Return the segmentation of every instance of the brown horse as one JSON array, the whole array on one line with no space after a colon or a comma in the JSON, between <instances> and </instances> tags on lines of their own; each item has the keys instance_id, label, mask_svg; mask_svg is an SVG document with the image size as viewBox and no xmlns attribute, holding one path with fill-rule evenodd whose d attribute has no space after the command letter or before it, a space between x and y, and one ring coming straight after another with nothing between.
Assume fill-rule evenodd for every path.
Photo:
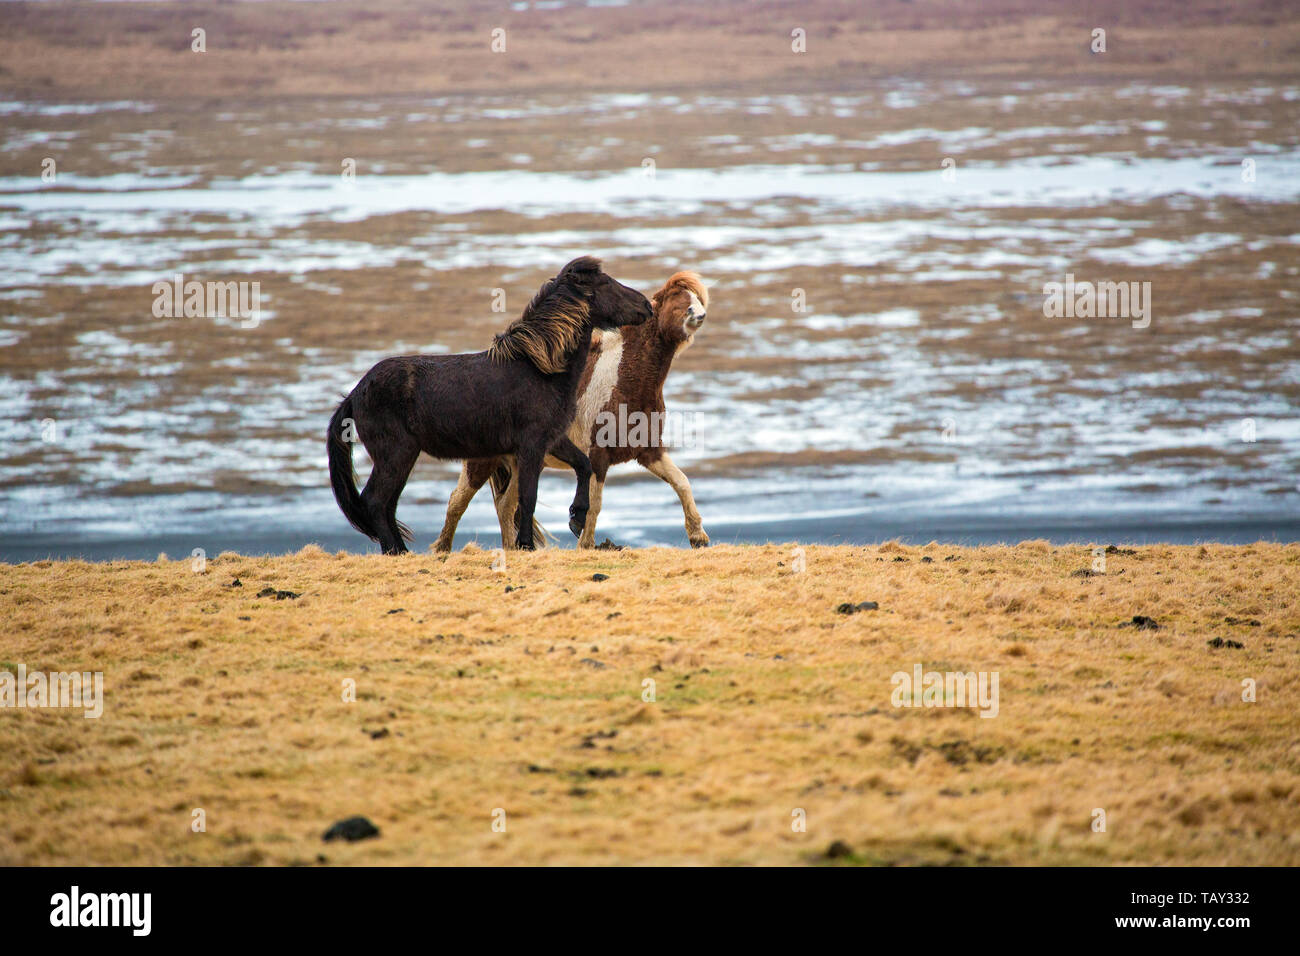
<instances>
[{"instance_id":1,"label":"brown horse","mask_svg":"<svg viewBox=\"0 0 1300 956\"><path fill-rule=\"evenodd\" d=\"M567 437L589 457L592 470L588 510L578 547L593 547L606 473L612 465L634 460L675 489L682 505L688 539L694 548L709 544L688 480L663 447L664 400L662 388L674 358L691 345L706 316L709 292L696 272L677 272L653 295L654 320L595 336L582 379L576 413ZM458 522L478 489L490 478L505 548L515 540L515 503L518 495L513 462L506 456L467 460L448 506L446 521L434 549L449 552ZM636 421L638 412L647 428L610 428L611 423ZM545 460L549 467L564 466L554 453ZM543 540L541 528L536 526L534 537Z\"/></svg>"},{"instance_id":2,"label":"brown horse","mask_svg":"<svg viewBox=\"0 0 1300 956\"><path fill-rule=\"evenodd\" d=\"M542 287L524 311L485 352L456 355L415 355L385 359L374 366L336 409L326 435L331 486L340 509L356 529L379 542L386 554L402 554L411 532L396 520L396 504L421 451L441 460L512 456L519 474L517 547L532 549L537 483L547 453L569 463L579 480L570 515L570 529L579 536L586 524L591 467L587 455L564 436L573 416L594 329L610 330L645 322L653 312L644 296L603 273L599 260L584 256L572 261ZM359 436L374 464L364 490L357 492L350 443Z\"/></svg>"}]
</instances>

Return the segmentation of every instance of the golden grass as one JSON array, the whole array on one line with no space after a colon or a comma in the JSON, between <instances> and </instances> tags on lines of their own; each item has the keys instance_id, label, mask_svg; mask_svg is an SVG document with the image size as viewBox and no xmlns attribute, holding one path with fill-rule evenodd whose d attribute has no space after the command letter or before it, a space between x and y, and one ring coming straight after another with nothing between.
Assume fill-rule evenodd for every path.
<instances>
[{"instance_id":1,"label":"golden grass","mask_svg":"<svg viewBox=\"0 0 1300 956\"><path fill-rule=\"evenodd\" d=\"M1091 549L1027 542L1015 547L806 547L806 572L793 572L792 546L511 554L506 573L493 572L488 551L389 558L327 554L314 547L284 558L218 557L196 574L188 561L32 564L0 567L1 669L104 671L106 712L96 721L70 710L0 710L0 864L232 864L817 863L834 840L852 848L847 863L1174 864L1300 864L1300 719L1297 715L1300 545L1150 547L1108 556L1104 577L1071 576L1093 562ZM927 669L999 672L1000 714L987 720L969 708L894 709L890 676L919 662ZM327 826L354 813L370 817L383 833L355 844L322 843ZM1157 618L1159 631L1120 627L1136 613ZM880 609L839 615L837 604L870 600ZM266 586L302 593L298 599L257 598ZM1244 643L1243 650L1206 646L1219 635ZM206 811L207 832L191 832L193 809ZM1093 809L1106 810L1107 832L1092 832ZM1241 701L1244 678L1256 681L1257 702ZM344 680L356 680L357 702L343 702ZM791 829L795 810L806 812L807 832ZM654 703L641 699L646 679L656 682ZM496 809L505 810L505 833L491 827Z\"/></svg>"}]
</instances>

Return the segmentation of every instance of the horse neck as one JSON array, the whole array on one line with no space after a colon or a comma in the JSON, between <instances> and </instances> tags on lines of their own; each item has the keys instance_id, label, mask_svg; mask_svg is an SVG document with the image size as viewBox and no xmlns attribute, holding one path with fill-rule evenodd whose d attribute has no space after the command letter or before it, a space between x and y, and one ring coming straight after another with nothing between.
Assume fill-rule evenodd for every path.
<instances>
[{"instance_id":1,"label":"horse neck","mask_svg":"<svg viewBox=\"0 0 1300 956\"><path fill-rule=\"evenodd\" d=\"M588 359L591 348L592 326L588 322L584 327L573 352L568 356L565 370L557 375L562 390L568 397L570 401L576 401L576 396Z\"/></svg>"},{"instance_id":2,"label":"horse neck","mask_svg":"<svg viewBox=\"0 0 1300 956\"><path fill-rule=\"evenodd\" d=\"M657 316L654 321L648 321L638 326L627 327L623 330L628 353L638 356L638 361L644 370L646 377L661 387L666 379L679 346L681 342L670 341L661 334Z\"/></svg>"}]
</instances>

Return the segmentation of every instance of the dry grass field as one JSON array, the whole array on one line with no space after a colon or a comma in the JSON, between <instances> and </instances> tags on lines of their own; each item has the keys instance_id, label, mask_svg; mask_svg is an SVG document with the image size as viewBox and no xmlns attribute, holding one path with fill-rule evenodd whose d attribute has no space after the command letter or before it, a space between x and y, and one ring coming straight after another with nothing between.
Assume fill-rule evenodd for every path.
<instances>
[{"instance_id":1,"label":"dry grass field","mask_svg":"<svg viewBox=\"0 0 1300 956\"><path fill-rule=\"evenodd\" d=\"M197 573L189 560L100 564L50 562L0 567L3 670L104 672L104 716L54 709L0 710L0 864L45 864L1290 864L1300 863L1300 677L1300 545L1154 547L1112 551L1096 575L1092 549L1026 542L1014 547L806 547L800 573L794 545L511 554L502 573L482 549L398 559L328 554L316 548L272 559L222 554ZM999 713L988 720L973 709L891 707L892 673L924 669L998 673ZM321 841L328 826L355 813L370 818L381 835L354 843ZM868 601L879 609L840 614L838 605ZM1130 626L1134 614L1155 618L1158 630ZM205 811L206 832L191 832L194 809ZM1106 811L1106 832L1093 831L1095 809ZM1242 701L1245 679L1254 680L1256 701Z\"/></svg>"}]
</instances>

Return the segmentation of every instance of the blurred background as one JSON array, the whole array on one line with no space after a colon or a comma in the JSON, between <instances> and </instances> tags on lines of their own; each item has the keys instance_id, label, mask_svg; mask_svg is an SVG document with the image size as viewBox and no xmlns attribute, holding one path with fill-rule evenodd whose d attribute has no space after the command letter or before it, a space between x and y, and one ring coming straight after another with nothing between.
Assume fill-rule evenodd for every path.
<instances>
[{"instance_id":1,"label":"blurred background","mask_svg":"<svg viewBox=\"0 0 1300 956\"><path fill-rule=\"evenodd\" d=\"M380 2L0 3L0 441L0 559L281 552L315 541L331 549L374 550L339 514L328 489L322 436L335 403L377 359L396 353L480 351L569 257L595 253L614 276L650 294L676 269L698 270L712 287L708 321L666 382L667 406L690 424L674 457L690 477L712 541L1087 541L1295 540L1300 534L1300 306L1300 9L1282 2L1101 2L1085 5L973 0L695 4L666 2ZM631 465L613 471L597 535L625 544L686 545L678 499L668 486ZM155 316L153 284L185 280L259 283L261 310L255 328L235 317ZM1149 326L1122 317L1045 317L1044 284L1076 281L1151 283ZM459 465L421 459L398 509L422 550L435 539ZM566 545L570 476L544 477L538 514ZM496 519L485 490L467 513L457 540L496 546Z\"/></svg>"}]
</instances>

